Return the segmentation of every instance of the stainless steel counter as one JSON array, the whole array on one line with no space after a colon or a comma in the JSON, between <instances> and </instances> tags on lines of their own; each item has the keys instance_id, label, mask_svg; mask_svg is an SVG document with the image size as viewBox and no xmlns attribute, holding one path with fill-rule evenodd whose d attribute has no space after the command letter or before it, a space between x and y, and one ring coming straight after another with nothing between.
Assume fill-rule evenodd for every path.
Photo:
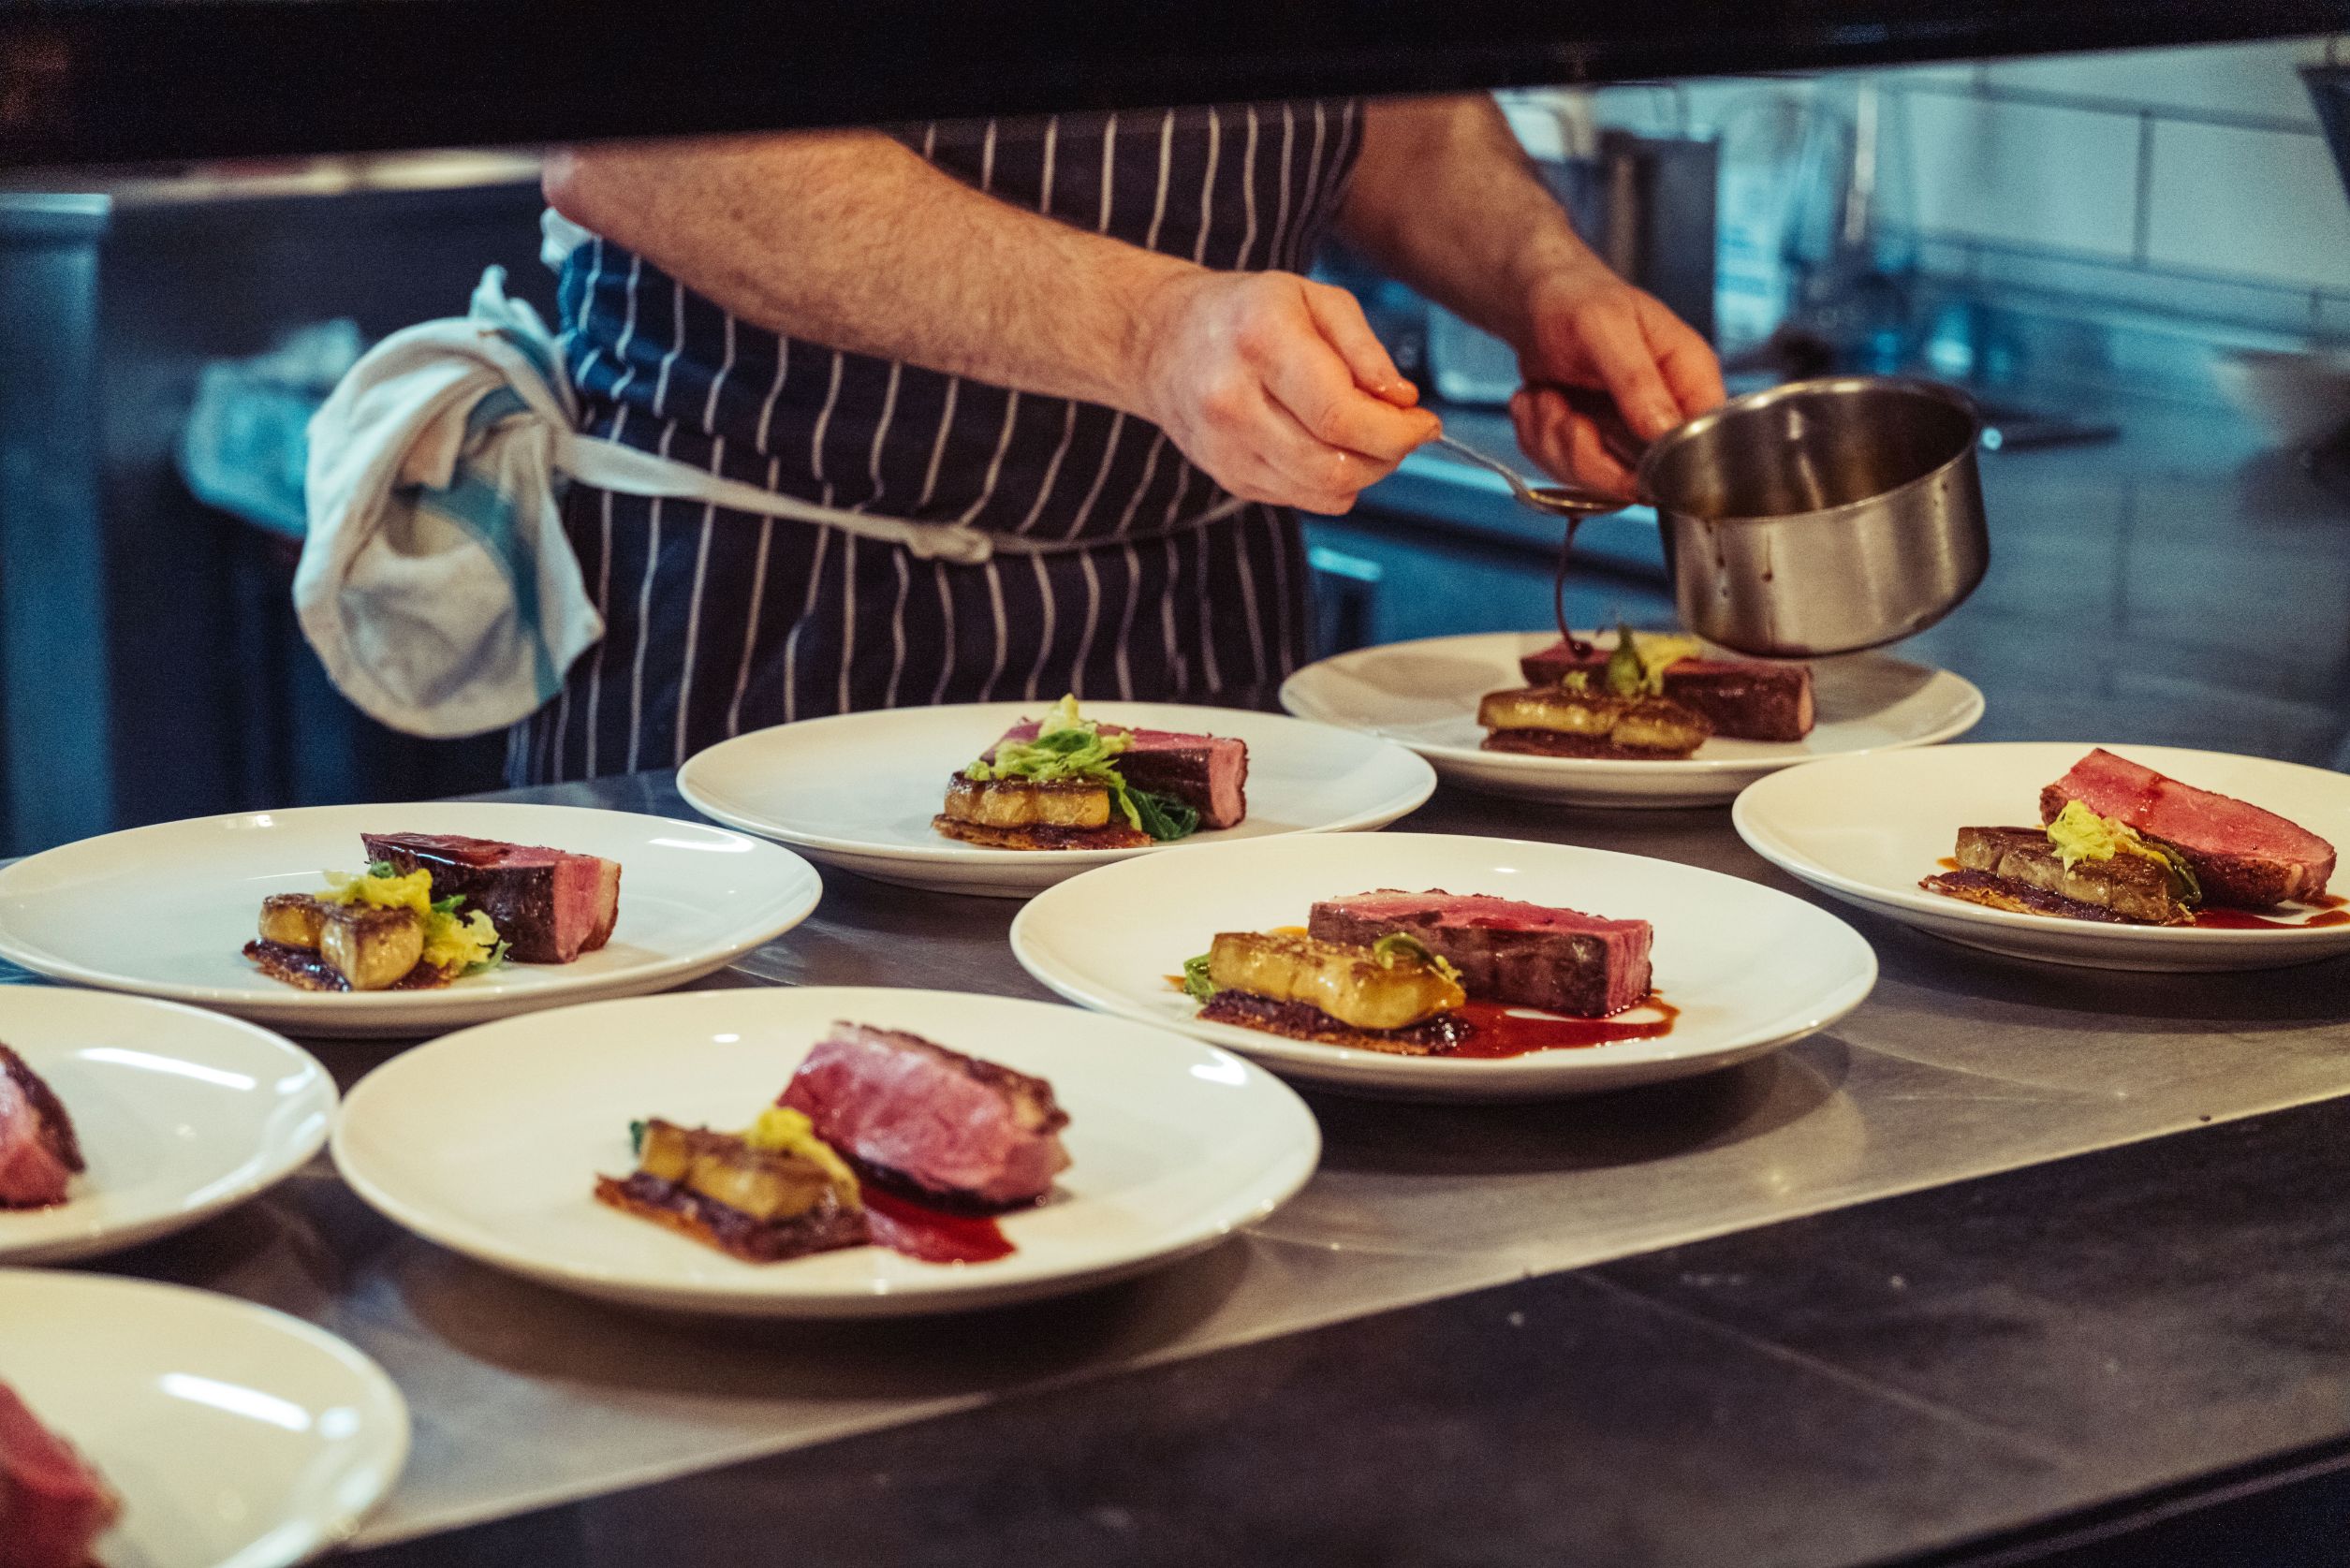
<instances>
[{"instance_id":1,"label":"stainless steel counter","mask_svg":"<svg viewBox=\"0 0 2350 1568\"><path fill-rule=\"evenodd\" d=\"M375 1218L321 1165L243 1210L104 1267L217 1288L294 1312L344 1334L386 1364L413 1403L418 1442L406 1478L360 1539L382 1543L922 1417L1041 1385L1168 1359L2195 1126L2350 1092L2350 960L2276 975L2165 977L2029 968L1859 918L1885 966L1877 991L1837 1029L1766 1061L1681 1085L1553 1106L1434 1109L1314 1096L1328 1144L1322 1171L1288 1209L1215 1252L1138 1282L936 1327L717 1326L628 1314L510 1280L408 1237ZM1003 941L1014 904L907 892L835 872L813 918L709 983L734 986L887 983L1039 996ZM1445 794L1398 828L1573 842L1678 859L1790 887L1734 839L1723 812L1588 813ZM648 775L535 792L542 799L683 813L666 776ZM314 1048L346 1084L399 1046L324 1041Z\"/></svg>"}]
</instances>

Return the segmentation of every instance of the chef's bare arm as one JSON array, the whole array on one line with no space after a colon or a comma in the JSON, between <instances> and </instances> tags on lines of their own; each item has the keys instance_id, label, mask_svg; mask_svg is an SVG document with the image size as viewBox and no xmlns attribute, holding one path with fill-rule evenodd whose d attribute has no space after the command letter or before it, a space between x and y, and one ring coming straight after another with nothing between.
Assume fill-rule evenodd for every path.
<instances>
[{"instance_id":1,"label":"chef's bare arm","mask_svg":"<svg viewBox=\"0 0 2350 1568\"><path fill-rule=\"evenodd\" d=\"M1247 497L1337 513L1436 429L1346 293L1291 274L1218 272L1059 223L977 192L881 134L843 132L578 150L553 155L544 177L549 200L562 214L639 254L739 317L797 337L1031 391L1100 403L1155 422L1226 489Z\"/></svg>"},{"instance_id":2,"label":"chef's bare arm","mask_svg":"<svg viewBox=\"0 0 2350 1568\"><path fill-rule=\"evenodd\" d=\"M1718 362L1702 338L1656 300L1618 278L1575 233L1566 214L1543 185L1491 97L1480 95L1388 101L1368 106L1360 155L1340 218L1341 232L1380 265L1514 346L1530 388L1561 383L1607 388L1634 430L1651 439L1723 399ZM1602 448L1595 429L1554 392L1522 391L1511 405L1525 449L1555 472L1628 491L1629 476Z\"/></svg>"}]
</instances>

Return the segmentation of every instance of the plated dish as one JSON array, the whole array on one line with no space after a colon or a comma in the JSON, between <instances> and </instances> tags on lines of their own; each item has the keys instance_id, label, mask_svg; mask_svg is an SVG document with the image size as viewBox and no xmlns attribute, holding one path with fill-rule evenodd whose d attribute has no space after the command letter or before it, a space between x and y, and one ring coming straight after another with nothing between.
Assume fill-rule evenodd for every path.
<instances>
[{"instance_id":1,"label":"plated dish","mask_svg":"<svg viewBox=\"0 0 2350 1568\"><path fill-rule=\"evenodd\" d=\"M1304 926L1268 931L1220 931L1205 952L1186 961L1180 988L1199 1004L1199 1018L1291 1039L1403 1056L1490 1061L1668 1034L1678 1011L1653 992L1651 955L1654 931L1647 920L1608 918L1492 896L1380 889L1314 902Z\"/></svg>"},{"instance_id":2,"label":"plated dish","mask_svg":"<svg viewBox=\"0 0 2350 1568\"><path fill-rule=\"evenodd\" d=\"M1758 784L1739 799L1732 820L1751 846L1792 874L1852 902L1953 940L2019 957L2123 969L2192 970L2273 967L2350 951L2350 915L2335 891L2335 843L2350 831L2350 778L2268 759L2161 747L2032 743L1951 747L1925 755L1843 759Z\"/></svg>"},{"instance_id":3,"label":"plated dish","mask_svg":"<svg viewBox=\"0 0 2350 1568\"><path fill-rule=\"evenodd\" d=\"M71 1272L0 1268L0 1545L11 1568L277 1568L313 1557L345 1538L396 1481L407 1453L410 1428L403 1399L380 1369L347 1344L307 1324L228 1297L147 1282Z\"/></svg>"},{"instance_id":4,"label":"plated dish","mask_svg":"<svg viewBox=\"0 0 2350 1568\"><path fill-rule=\"evenodd\" d=\"M1755 884L1681 864L1562 845L1466 837L1388 834L1227 847L1103 868L1041 894L1013 923L1014 954L1036 979L1074 1002L1118 1017L1164 1024L1243 1053L1297 1080L1380 1094L1473 1100L1528 1099L1597 1092L1709 1072L1778 1048L1834 1021L1864 997L1875 979L1874 955L1848 926L1802 901Z\"/></svg>"},{"instance_id":5,"label":"plated dish","mask_svg":"<svg viewBox=\"0 0 2350 1568\"><path fill-rule=\"evenodd\" d=\"M944 808L932 826L948 839L998 849L1050 853L1088 849L1132 849L1182 841L1198 831L1235 828L1246 818L1247 747L1239 738L1129 727L1103 723L1082 714L1074 696L1065 696L1037 719L1020 722L949 779Z\"/></svg>"},{"instance_id":6,"label":"plated dish","mask_svg":"<svg viewBox=\"0 0 2350 1568\"><path fill-rule=\"evenodd\" d=\"M704 991L535 1015L454 1033L392 1059L352 1090L331 1144L339 1169L362 1198L408 1229L487 1264L560 1287L638 1305L740 1315L854 1317L958 1311L1064 1292L1168 1264L1271 1211L1307 1180L1319 1150L1312 1116L1290 1090L1246 1062L1162 1030L1009 998L878 987Z\"/></svg>"},{"instance_id":7,"label":"plated dish","mask_svg":"<svg viewBox=\"0 0 2350 1568\"><path fill-rule=\"evenodd\" d=\"M40 986L13 986L0 1013L0 1264L56 1263L114 1252L191 1225L267 1189L305 1164L325 1141L337 1099L331 1079L314 1058L265 1029L197 1009L107 993Z\"/></svg>"},{"instance_id":8,"label":"plated dish","mask_svg":"<svg viewBox=\"0 0 2350 1568\"><path fill-rule=\"evenodd\" d=\"M708 973L804 919L821 893L815 872L789 851L739 834L669 818L496 801L314 808L190 820L120 832L56 848L0 870L0 954L42 975L84 985L198 1004L306 1034L412 1033L454 1027L525 1009L659 989Z\"/></svg>"},{"instance_id":9,"label":"plated dish","mask_svg":"<svg viewBox=\"0 0 2350 1568\"><path fill-rule=\"evenodd\" d=\"M1375 734L1413 748L1449 781L1492 793L1561 803L1608 806L1692 806L1727 801L1756 777L1817 757L1937 743L1962 733L1980 718L1984 701L1975 687L1956 675L1872 652L1796 665L1717 657L1688 637L1637 634L1628 656L1619 633L1608 631L1568 643L1556 634L1482 634L1395 644L1342 654L1300 670L1282 687L1282 705L1297 716Z\"/></svg>"},{"instance_id":10,"label":"plated dish","mask_svg":"<svg viewBox=\"0 0 2350 1568\"><path fill-rule=\"evenodd\" d=\"M607 945L617 924L622 867L600 857L451 834L361 832L366 869L359 873L326 872L323 891L266 894L260 902L259 935L242 949L260 972L286 984L312 991L428 990L496 969L508 961L566 964Z\"/></svg>"},{"instance_id":11,"label":"plated dish","mask_svg":"<svg viewBox=\"0 0 2350 1568\"><path fill-rule=\"evenodd\" d=\"M1232 840L1375 829L1417 807L1434 790L1435 773L1403 746L1278 715L1178 705L1087 701L977 704L872 711L811 720L745 735L695 755L681 771L678 787L691 804L713 819L791 844L816 860L902 886L992 896L1024 897L1096 864Z\"/></svg>"},{"instance_id":12,"label":"plated dish","mask_svg":"<svg viewBox=\"0 0 2350 1568\"><path fill-rule=\"evenodd\" d=\"M1059 1136L1069 1121L1046 1079L948 1049L910 1032L838 1020L803 1058L781 1094L741 1133L685 1127L655 1116L629 1125L637 1166L627 1177L597 1176L596 1201L678 1232L743 1262L774 1263L868 1244L931 1264L993 1262L1015 1250L991 1216L1044 1203L1070 1160Z\"/></svg>"}]
</instances>

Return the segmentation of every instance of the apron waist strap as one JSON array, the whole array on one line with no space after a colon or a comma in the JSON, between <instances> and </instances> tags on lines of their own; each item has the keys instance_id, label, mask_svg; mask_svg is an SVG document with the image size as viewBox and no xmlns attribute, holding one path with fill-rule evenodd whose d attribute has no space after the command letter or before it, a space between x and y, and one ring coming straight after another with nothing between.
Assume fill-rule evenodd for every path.
<instances>
[{"instance_id":1,"label":"apron waist strap","mask_svg":"<svg viewBox=\"0 0 2350 1568\"><path fill-rule=\"evenodd\" d=\"M1247 503L1234 496L1168 529L1113 538L1047 540L991 533L963 523L924 522L821 506L705 471L654 453L558 427L553 432L552 466L581 482L623 494L705 503L726 508L836 529L905 548L917 558L974 565L1000 553L1036 555L1065 553L1189 533L1239 512Z\"/></svg>"}]
</instances>

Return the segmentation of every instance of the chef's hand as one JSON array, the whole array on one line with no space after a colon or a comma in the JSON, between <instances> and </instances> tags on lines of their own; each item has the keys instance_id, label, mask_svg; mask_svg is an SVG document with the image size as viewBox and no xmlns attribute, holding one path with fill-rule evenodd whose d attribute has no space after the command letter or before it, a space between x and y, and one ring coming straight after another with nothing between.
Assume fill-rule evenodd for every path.
<instances>
[{"instance_id":1,"label":"chef's hand","mask_svg":"<svg viewBox=\"0 0 2350 1568\"><path fill-rule=\"evenodd\" d=\"M1185 455L1235 496L1330 514L1346 513L1361 490L1390 473L1407 453L1440 432L1439 420L1416 405L1417 393L1375 338L1351 293L1285 272L1225 272L1190 271L1163 283L1139 325L1138 401L1141 414L1165 430Z\"/></svg>"},{"instance_id":2,"label":"chef's hand","mask_svg":"<svg viewBox=\"0 0 2350 1568\"><path fill-rule=\"evenodd\" d=\"M1512 399L1510 409L1520 447L1531 459L1556 476L1630 499L1636 494L1632 472L1608 449L1598 427L1555 389L1561 386L1598 388L1609 394L1624 422L1643 445L1725 401L1725 389L1717 359L1704 339L1656 299L1623 281L1595 259L1547 274L1536 285L1529 314L1531 340L1520 352L1520 373L1526 384Z\"/></svg>"}]
</instances>

